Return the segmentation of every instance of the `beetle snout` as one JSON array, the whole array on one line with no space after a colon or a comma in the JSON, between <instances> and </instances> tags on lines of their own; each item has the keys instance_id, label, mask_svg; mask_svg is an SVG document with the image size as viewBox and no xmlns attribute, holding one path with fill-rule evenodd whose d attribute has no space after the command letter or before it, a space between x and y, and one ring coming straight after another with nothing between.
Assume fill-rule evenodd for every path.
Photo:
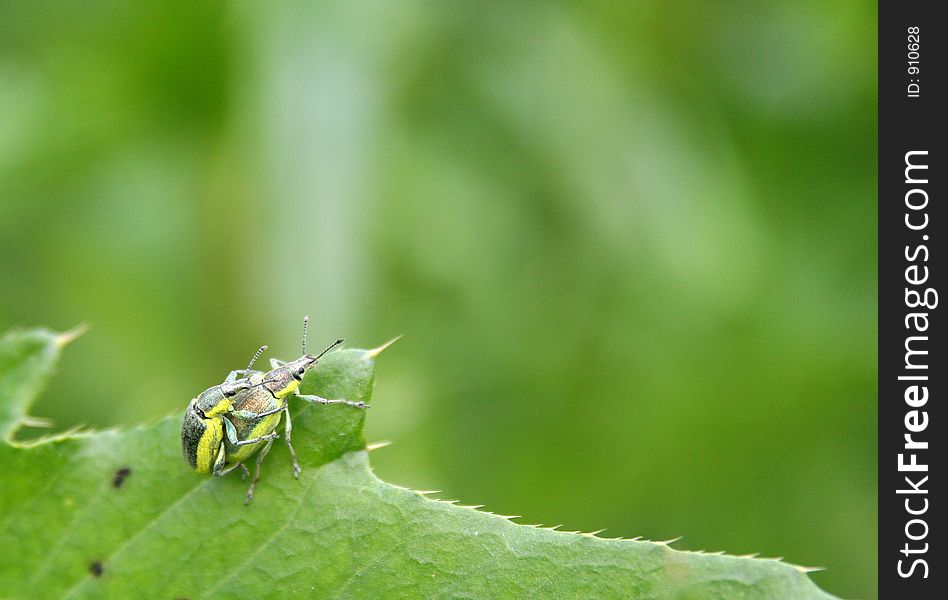
<instances>
[{"instance_id":1,"label":"beetle snout","mask_svg":"<svg viewBox=\"0 0 948 600\"><path fill-rule=\"evenodd\" d=\"M306 355L286 365L285 367L294 379L301 381L306 371L314 365L315 365L318 358L310 355Z\"/></svg>"}]
</instances>

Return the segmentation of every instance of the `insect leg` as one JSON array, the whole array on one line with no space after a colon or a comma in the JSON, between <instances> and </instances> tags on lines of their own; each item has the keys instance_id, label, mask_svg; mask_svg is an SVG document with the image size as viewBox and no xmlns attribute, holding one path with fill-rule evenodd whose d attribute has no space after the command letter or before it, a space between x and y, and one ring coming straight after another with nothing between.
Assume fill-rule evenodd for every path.
<instances>
[{"instance_id":1,"label":"insect leg","mask_svg":"<svg viewBox=\"0 0 948 600\"><path fill-rule=\"evenodd\" d=\"M244 370L235 370L230 372L224 381L224 383L232 383L238 379L242 377L245 372Z\"/></svg>"},{"instance_id":2,"label":"insect leg","mask_svg":"<svg viewBox=\"0 0 948 600\"><path fill-rule=\"evenodd\" d=\"M238 438L235 426L233 424L230 420L225 417L219 417L223 420L224 424L225 433L228 440L231 444L238 445Z\"/></svg>"},{"instance_id":3,"label":"insect leg","mask_svg":"<svg viewBox=\"0 0 948 600\"><path fill-rule=\"evenodd\" d=\"M219 448L218 453L213 466L212 471L215 476L223 476L225 473L223 471L226 460L226 456L224 444L222 443Z\"/></svg>"},{"instance_id":4,"label":"insect leg","mask_svg":"<svg viewBox=\"0 0 948 600\"><path fill-rule=\"evenodd\" d=\"M214 476L224 476L235 470L239 468L242 469L242 480L246 480L246 479L249 474L247 467L242 463L237 463L223 469L223 463L220 469L218 469L216 464L215 466Z\"/></svg>"},{"instance_id":5,"label":"insect leg","mask_svg":"<svg viewBox=\"0 0 948 600\"><path fill-rule=\"evenodd\" d=\"M274 432L259 437L246 440L239 440L237 433L236 428L230 420L226 418L222 418L225 426L225 430L228 441L233 445L236 446L246 445L268 440L273 439L279 435ZM272 410L271 412L263 414L273 414ZM242 411L233 411L237 413ZM252 415L255 413L249 413Z\"/></svg>"},{"instance_id":6,"label":"insect leg","mask_svg":"<svg viewBox=\"0 0 948 600\"><path fill-rule=\"evenodd\" d=\"M291 439L292 425L288 405L286 406L285 423L285 441L290 453L292 460L294 478L297 478L301 470L298 463L297 456L291 444Z\"/></svg>"},{"instance_id":7,"label":"insect leg","mask_svg":"<svg viewBox=\"0 0 948 600\"><path fill-rule=\"evenodd\" d=\"M273 445L273 439L271 438L258 455L256 461L256 467L254 476L248 489L245 501L245 505L249 504L253 496L256 485L260 478L261 464Z\"/></svg>"},{"instance_id":8,"label":"insect leg","mask_svg":"<svg viewBox=\"0 0 948 600\"><path fill-rule=\"evenodd\" d=\"M356 408L364 409L369 408L369 405L360 401L356 402L340 399L329 400L315 395L296 394L295 396L311 403L326 404L342 404Z\"/></svg>"},{"instance_id":9,"label":"insect leg","mask_svg":"<svg viewBox=\"0 0 948 600\"><path fill-rule=\"evenodd\" d=\"M232 442L233 445L237 446L248 445L258 443L264 441L272 442L279 435L275 432L271 432L271 433L251 439Z\"/></svg>"},{"instance_id":10,"label":"insect leg","mask_svg":"<svg viewBox=\"0 0 948 600\"><path fill-rule=\"evenodd\" d=\"M238 418L251 420L278 413L286 408L286 403L284 405L264 412L256 413L250 411L238 410L234 410L227 413Z\"/></svg>"}]
</instances>

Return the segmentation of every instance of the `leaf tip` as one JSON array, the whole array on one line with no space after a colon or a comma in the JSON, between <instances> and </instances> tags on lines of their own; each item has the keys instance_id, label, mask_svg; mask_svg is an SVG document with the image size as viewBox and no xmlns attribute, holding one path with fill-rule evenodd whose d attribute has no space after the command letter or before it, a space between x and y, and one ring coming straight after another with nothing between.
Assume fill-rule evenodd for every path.
<instances>
[{"instance_id":1,"label":"leaf tip","mask_svg":"<svg viewBox=\"0 0 948 600\"><path fill-rule=\"evenodd\" d=\"M825 570L825 567L810 567L795 565L790 565L798 571L804 574L806 574L823 571Z\"/></svg>"},{"instance_id":2,"label":"leaf tip","mask_svg":"<svg viewBox=\"0 0 948 600\"><path fill-rule=\"evenodd\" d=\"M382 440L382 441L371 443L366 446L366 450L371 451L375 450L389 446L392 442L389 440Z\"/></svg>"},{"instance_id":3,"label":"leaf tip","mask_svg":"<svg viewBox=\"0 0 948 600\"><path fill-rule=\"evenodd\" d=\"M390 340L375 348L367 351L367 355L371 358L375 358L385 350L397 341L403 337L403 335L398 335Z\"/></svg>"},{"instance_id":4,"label":"leaf tip","mask_svg":"<svg viewBox=\"0 0 948 600\"><path fill-rule=\"evenodd\" d=\"M598 534L602 533L606 529L600 529L595 531L583 533L581 534L587 537L594 537L594 538L598 536Z\"/></svg>"},{"instance_id":5,"label":"leaf tip","mask_svg":"<svg viewBox=\"0 0 948 600\"><path fill-rule=\"evenodd\" d=\"M65 332L58 334L55 338L56 345L61 348L72 342L88 331L90 327L88 323L83 323Z\"/></svg>"}]
</instances>

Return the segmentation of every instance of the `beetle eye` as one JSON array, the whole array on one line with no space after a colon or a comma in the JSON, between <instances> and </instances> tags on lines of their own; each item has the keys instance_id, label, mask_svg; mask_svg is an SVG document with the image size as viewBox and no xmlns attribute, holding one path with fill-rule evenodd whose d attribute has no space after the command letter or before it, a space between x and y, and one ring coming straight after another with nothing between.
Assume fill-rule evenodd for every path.
<instances>
[{"instance_id":1,"label":"beetle eye","mask_svg":"<svg viewBox=\"0 0 948 600\"><path fill-rule=\"evenodd\" d=\"M300 367L297 372L299 375L303 375L305 371L305 367Z\"/></svg>"},{"instance_id":2,"label":"beetle eye","mask_svg":"<svg viewBox=\"0 0 948 600\"><path fill-rule=\"evenodd\" d=\"M222 391L226 397L231 397L235 395L236 395L237 391L236 389L230 388L226 388Z\"/></svg>"}]
</instances>

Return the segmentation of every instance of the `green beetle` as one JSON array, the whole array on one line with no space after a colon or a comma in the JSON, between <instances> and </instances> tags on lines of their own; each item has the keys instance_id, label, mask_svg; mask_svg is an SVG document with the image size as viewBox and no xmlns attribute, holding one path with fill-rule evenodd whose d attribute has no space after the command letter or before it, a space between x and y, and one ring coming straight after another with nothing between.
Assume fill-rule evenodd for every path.
<instances>
[{"instance_id":1,"label":"green beetle","mask_svg":"<svg viewBox=\"0 0 948 600\"><path fill-rule=\"evenodd\" d=\"M321 357L344 340L338 340L314 357L306 353L307 317L304 321L303 356L287 364L271 359L272 370L266 373L249 369L266 346L260 348L246 369L231 372L223 383L206 390L189 404L182 428L182 450L189 464L199 472L222 476L240 468L246 478L248 472L244 462L260 449L256 462L256 471L247 493L245 503L249 503L260 475L260 465L271 449L273 441L278 435L275 431L285 413L285 440L292 458L294 477L298 477L300 470L296 454L291 444L292 425L287 398L291 395L312 403L325 404L343 404L357 408L368 408L367 403L344 400L330 400L313 395L299 394L298 389L306 371L314 366Z\"/></svg>"},{"instance_id":2,"label":"green beetle","mask_svg":"<svg viewBox=\"0 0 948 600\"><path fill-rule=\"evenodd\" d=\"M232 420L224 416L234 413L234 400L238 393L249 388L253 385L248 379L225 382L207 389L191 401L184 417L181 437L183 453L190 466L200 473L211 473L219 477L228 473L233 469L225 469L226 457L224 439L235 447L252 444L255 440L240 440Z\"/></svg>"}]
</instances>

